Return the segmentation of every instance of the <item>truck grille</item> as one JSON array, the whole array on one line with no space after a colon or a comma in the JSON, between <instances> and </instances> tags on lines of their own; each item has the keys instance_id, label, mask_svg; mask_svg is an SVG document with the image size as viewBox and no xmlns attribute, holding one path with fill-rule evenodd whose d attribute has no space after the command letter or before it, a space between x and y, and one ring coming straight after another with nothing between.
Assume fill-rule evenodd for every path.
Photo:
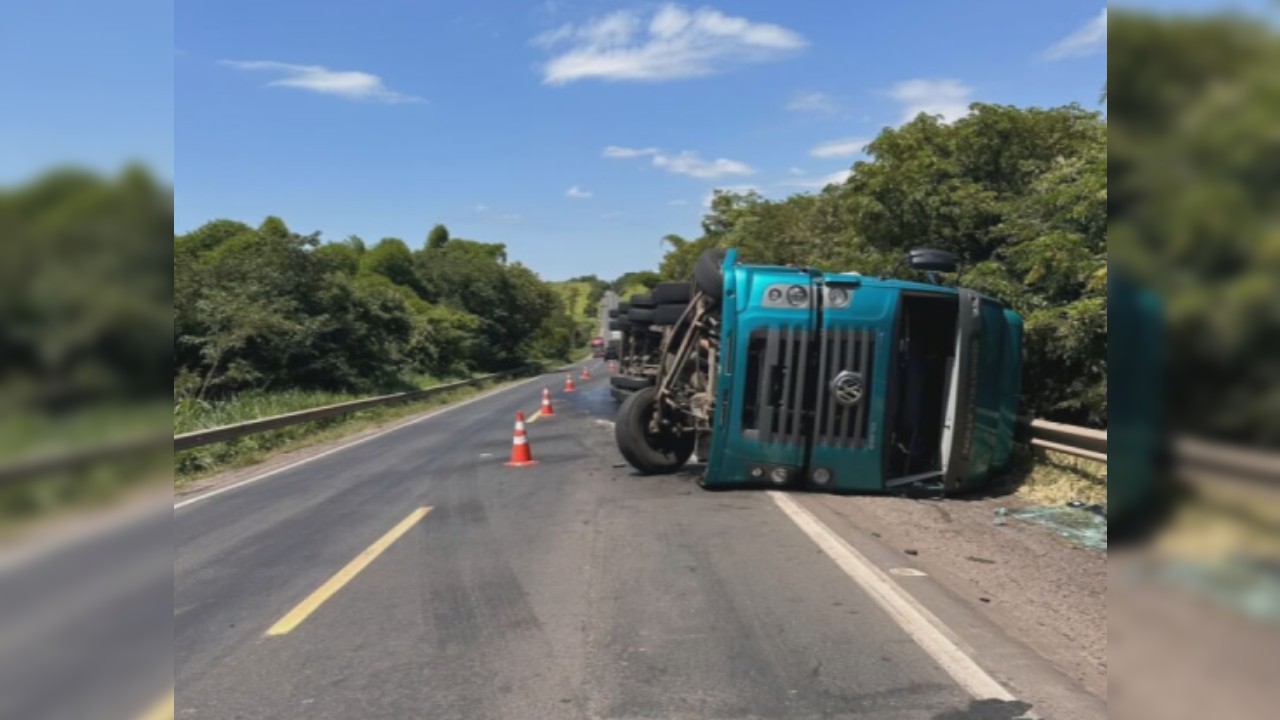
<instances>
[{"instance_id":1,"label":"truck grille","mask_svg":"<svg viewBox=\"0 0 1280 720\"><path fill-rule=\"evenodd\" d=\"M868 446L870 432L868 418L872 396L875 347L875 335L872 330L851 328L828 329L823 333L819 350L819 364L816 409L816 443L830 446L860 448ZM837 402L831 388L832 380L843 371L857 372L862 376L863 392L861 401L851 408Z\"/></svg>"},{"instance_id":2,"label":"truck grille","mask_svg":"<svg viewBox=\"0 0 1280 720\"><path fill-rule=\"evenodd\" d=\"M750 436L765 442L804 444L811 431L817 444L859 449L869 445L870 428L868 420L872 389L875 336L872 330L847 328L827 330L818 337L802 328L783 326L753 332L749 347L748 382L743 410L743 428ZM862 401L850 408L838 403L830 387L832 380L843 371L857 372L862 376L863 392Z\"/></svg>"},{"instance_id":3,"label":"truck grille","mask_svg":"<svg viewBox=\"0 0 1280 720\"><path fill-rule=\"evenodd\" d=\"M751 362L758 368L752 376L758 387L747 389L754 401L747 409L752 416L750 423L760 439L767 442L802 443L805 438L804 416L806 375L812 375L808 371L811 333L793 326L771 328L753 333Z\"/></svg>"}]
</instances>

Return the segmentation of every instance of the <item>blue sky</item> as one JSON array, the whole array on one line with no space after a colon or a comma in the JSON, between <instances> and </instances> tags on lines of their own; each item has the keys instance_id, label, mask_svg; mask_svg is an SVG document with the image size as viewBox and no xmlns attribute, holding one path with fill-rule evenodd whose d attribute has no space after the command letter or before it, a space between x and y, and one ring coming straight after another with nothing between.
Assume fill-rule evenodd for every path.
<instances>
[{"instance_id":1,"label":"blue sky","mask_svg":"<svg viewBox=\"0 0 1280 720\"><path fill-rule=\"evenodd\" d=\"M179 0L174 21L176 231L186 231L219 216L256 222L269 213L280 215L297 231L323 230L326 238L398 236L417 247L435 222L445 222L455 236L507 243L510 254L552 280L590 272L606 277L657 265L664 233L697 236L705 199L714 187L752 186L771 197L809 191L849 168L863 142L920 108L956 117L970 100L1045 106L1076 102L1095 108L1106 73L1104 4L1093 2L726 2L702 6L568 0L536 3L495 2Z\"/></svg>"},{"instance_id":2,"label":"blue sky","mask_svg":"<svg viewBox=\"0 0 1280 720\"><path fill-rule=\"evenodd\" d=\"M173 62L174 13L172 0L3 0L0 4L0 122L0 185L19 183L55 165L71 165L114 173L126 162L142 162L165 180L172 177L174 139Z\"/></svg>"}]
</instances>

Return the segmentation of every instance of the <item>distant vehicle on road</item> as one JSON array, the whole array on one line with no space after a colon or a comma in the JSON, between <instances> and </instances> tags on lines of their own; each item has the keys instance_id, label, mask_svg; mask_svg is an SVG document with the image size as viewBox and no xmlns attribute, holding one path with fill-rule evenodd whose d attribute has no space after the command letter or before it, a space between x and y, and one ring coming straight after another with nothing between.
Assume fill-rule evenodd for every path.
<instances>
[{"instance_id":1,"label":"distant vehicle on road","mask_svg":"<svg viewBox=\"0 0 1280 720\"><path fill-rule=\"evenodd\" d=\"M616 441L624 457L642 473L667 473L681 467L695 450L708 461L702 483L706 488L745 485L791 486L842 491L882 491L918 484L953 493L983 483L1009 464L1020 388L1022 321L1019 315L976 291L940 285L936 273L956 271L956 257L936 250L912 251L910 267L929 273L932 284L794 268L739 264L736 250L706 252L696 263L693 283L662 283L647 297L633 297L626 321L633 339L623 365L625 376L613 379L617 393L627 392L616 423Z\"/></svg>"},{"instance_id":2,"label":"distant vehicle on road","mask_svg":"<svg viewBox=\"0 0 1280 720\"><path fill-rule=\"evenodd\" d=\"M593 357L598 358L603 358L605 355L605 339L601 336L595 336L590 342Z\"/></svg>"}]
</instances>

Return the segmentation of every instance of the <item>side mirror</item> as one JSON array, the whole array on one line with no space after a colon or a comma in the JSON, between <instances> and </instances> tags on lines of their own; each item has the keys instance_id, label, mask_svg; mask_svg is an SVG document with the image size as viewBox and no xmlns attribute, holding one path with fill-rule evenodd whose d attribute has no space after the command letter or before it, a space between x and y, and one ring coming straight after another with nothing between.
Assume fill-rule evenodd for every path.
<instances>
[{"instance_id":1,"label":"side mirror","mask_svg":"<svg viewBox=\"0 0 1280 720\"><path fill-rule=\"evenodd\" d=\"M908 263L911 268L916 270L925 271L953 273L957 272L959 258L954 254L946 251L933 249L916 249L909 252L908 257Z\"/></svg>"}]
</instances>

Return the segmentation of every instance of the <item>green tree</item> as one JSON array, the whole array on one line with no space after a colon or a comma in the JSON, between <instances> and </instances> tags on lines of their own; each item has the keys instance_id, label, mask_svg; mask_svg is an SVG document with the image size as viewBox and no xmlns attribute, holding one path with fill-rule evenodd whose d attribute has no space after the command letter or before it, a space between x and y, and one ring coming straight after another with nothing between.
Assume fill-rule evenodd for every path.
<instances>
[{"instance_id":1,"label":"green tree","mask_svg":"<svg viewBox=\"0 0 1280 720\"><path fill-rule=\"evenodd\" d=\"M262 236L273 240L285 240L290 236L290 232L287 226L283 220L276 216L268 216L259 226L258 231Z\"/></svg>"},{"instance_id":2,"label":"green tree","mask_svg":"<svg viewBox=\"0 0 1280 720\"><path fill-rule=\"evenodd\" d=\"M1112 116L1108 152L1111 193L1107 215L1113 266L1161 295L1167 319L1168 392L1166 405L1171 424L1186 432L1272 446L1280 442L1280 245L1280 214L1276 203L1280 165L1275 130L1280 124L1280 83L1274 70L1280 57L1280 35L1273 25L1243 16L1163 17L1119 11L1110 16L1109 82L1118 88L1107 96Z\"/></svg>"},{"instance_id":3,"label":"green tree","mask_svg":"<svg viewBox=\"0 0 1280 720\"><path fill-rule=\"evenodd\" d=\"M379 275L398 285L414 290L418 294L423 294L423 285L416 271L413 253L403 241L397 238L384 238L375 246L360 256L360 273Z\"/></svg>"},{"instance_id":4,"label":"green tree","mask_svg":"<svg viewBox=\"0 0 1280 720\"><path fill-rule=\"evenodd\" d=\"M426 246L427 250L439 250L447 244L450 238L448 228L442 224L436 224L430 231L427 237Z\"/></svg>"}]
</instances>

